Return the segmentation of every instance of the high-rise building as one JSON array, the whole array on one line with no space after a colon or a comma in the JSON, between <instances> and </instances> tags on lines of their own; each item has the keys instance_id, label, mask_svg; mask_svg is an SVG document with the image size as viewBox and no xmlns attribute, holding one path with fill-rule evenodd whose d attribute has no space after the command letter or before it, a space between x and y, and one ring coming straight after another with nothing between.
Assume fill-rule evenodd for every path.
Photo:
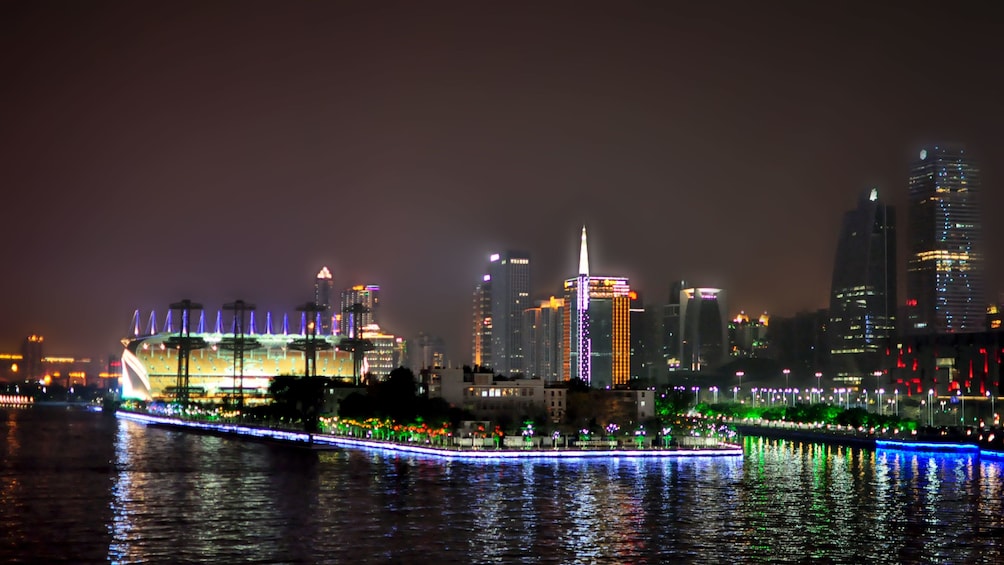
<instances>
[{"instance_id":1,"label":"high-rise building","mask_svg":"<svg viewBox=\"0 0 1004 565\"><path fill-rule=\"evenodd\" d=\"M663 362L668 370L680 369L682 356L680 334L681 323L680 312L680 298L682 290L687 287L686 281L681 280L671 283L668 300L663 309L661 340Z\"/></svg>"},{"instance_id":2,"label":"high-rise building","mask_svg":"<svg viewBox=\"0 0 1004 565\"><path fill-rule=\"evenodd\" d=\"M523 325L524 353L526 364L526 375L530 377L541 378L548 382L556 382L564 379L562 372L562 353L563 317L565 305L564 299L552 297L548 300L539 301L537 306L524 311Z\"/></svg>"},{"instance_id":3,"label":"high-rise building","mask_svg":"<svg viewBox=\"0 0 1004 565\"><path fill-rule=\"evenodd\" d=\"M377 324L371 324L360 329L362 339L367 340L372 347L364 352L362 373L372 375L379 379L385 378L391 371L404 363L405 342L402 338L383 332Z\"/></svg>"},{"instance_id":4,"label":"high-rise building","mask_svg":"<svg viewBox=\"0 0 1004 565\"><path fill-rule=\"evenodd\" d=\"M530 306L530 259L527 253L512 251L492 254L488 266L488 274L491 280L492 354L493 366L497 374L512 375L524 372L523 341L521 336L523 311Z\"/></svg>"},{"instance_id":5,"label":"high-rise building","mask_svg":"<svg viewBox=\"0 0 1004 565\"><path fill-rule=\"evenodd\" d=\"M751 319L744 311L737 316L728 323L729 345L729 353L731 358L761 358L766 356L769 345L768 329L769 325L769 316L765 313L758 318Z\"/></svg>"},{"instance_id":6,"label":"high-rise building","mask_svg":"<svg viewBox=\"0 0 1004 565\"><path fill-rule=\"evenodd\" d=\"M315 279L314 290L314 303L322 307L323 311L319 313L321 321L321 335L328 335L332 333L332 321L338 313L332 310L331 296L333 289L333 277L328 267L324 266L318 273Z\"/></svg>"},{"instance_id":7,"label":"high-rise building","mask_svg":"<svg viewBox=\"0 0 1004 565\"><path fill-rule=\"evenodd\" d=\"M472 361L475 367L492 367L492 348L491 350L493 323L491 309L491 275L485 274L482 281L475 286L472 299Z\"/></svg>"},{"instance_id":8,"label":"high-rise building","mask_svg":"<svg viewBox=\"0 0 1004 565\"><path fill-rule=\"evenodd\" d=\"M912 165L909 181L909 236L910 246L907 271L907 331L914 334L967 333L981 331L985 325L986 303L984 284L983 236L979 195L981 181L979 169L962 148L935 146L921 151L919 160Z\"/></svg>"},{"instance_id":9,"label":"high-rise building","mask_svg":"<svg viewBox=\"0 0 1004 565\"><path fill-rule=\"evenodd\" d=\"M380 287L376 285L356 285L342 291L338 316L338 333L344 337L355 337L354 332L356 327L363 328L375 324L379 324L377 313L379 306Z\"/></svg>"},{"instance_id":10,"label":"high-rise building","mask_svg":"<svg viewBox=\"0 0 1004 565\"><path fill-rule=\"evenodd\" d=\"M717 288L688 288L682 290L680 296L680 327L682 368L697 371L717 367L727 360L727 327L725 291Z\"/></svg>"},{"instance_id":11,"label":"high-rise building","mask_svg":"<svg viewBox=\"0 0 1004 565\"><path fill-rule=\"evenodd\" d=\"M412 351L413 359L410 366L417 370L429 368L441 368L449 366L446 351L445 342L441 337L427 334L420 332L413 343Z\"/></svg>"},{"instance_id":12,"label":"high-rise building","mask_svg":"<svg viewBox=\"0 0 1004 565\"><path fill-rule=\"evenodd\" d=\"M827 330L829 323L829 315L826 309L799 312L790 317L773 316L770 320L770 337L768 357L774 359L782 366L790 369L797 375L812 375L824 373L829 364L829 352ZM826 372L825 379L831 381L832 375Z\"/></svg>"},{"instance_id":13,"label":"high-rise building","mask_svg":"<svg viewBox=\"0 0 1004 565\"><path fill-rule=\"evenodd\" d=\"M629 291L630 307L629 311L631 344L630 353L630 376L632 380L642 379L649 380L657 378L663 365L661 352L657 344L659 332L658 327L662 322L656 318L656 311L650 306L646 307L640 293Z\"/></svg>"},{"instance_id":14,"label":"high-rise building","mask_svg":"<svg viewBox=\"0 0 1004 565\"><path fill-rule=\"evenodd\" d=\"M589 269L586 232L583 227L580 249L579 273L577 277L566 280L564 284L565 313L563 317L562 361L563 373L597 388L626 385L630 377L630 295L631 291L628 279L623 277L606 277L589 275Z\"/></svg>"},{"instance_id":15,"label":"high-rise building","mask_svg":"<svg viewBox=\"0 0 1004 565\"><path fill-rule=\"evenodd\" d=\"M877 189L871 189L860 196L857 207L844 215L834 263L831 289L829 330L831 371L837 380L856 379L871 375L882 367L884 350L896 333L896 241L894 208L880 201Z\"/></svg>"}]
</instances>

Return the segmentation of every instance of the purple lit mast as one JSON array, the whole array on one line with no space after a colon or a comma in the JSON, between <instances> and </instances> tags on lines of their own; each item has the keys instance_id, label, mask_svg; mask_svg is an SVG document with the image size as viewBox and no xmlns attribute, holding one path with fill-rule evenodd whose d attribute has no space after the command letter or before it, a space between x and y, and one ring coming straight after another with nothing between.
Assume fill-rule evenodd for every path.
<instances>
[{"instance_id":1,"label":"purple lit mast","mask_svg":"<svg viewBox=\"0 0 1004 565\"><path fill-rule=\"evenodd\" d=\"M589 326L589 271L586 229L583 225L581 236L579 267L576 292L576 312L577 356L575 376L588 385L591 381L591 340Z\"/></svg>"}]
</instances>

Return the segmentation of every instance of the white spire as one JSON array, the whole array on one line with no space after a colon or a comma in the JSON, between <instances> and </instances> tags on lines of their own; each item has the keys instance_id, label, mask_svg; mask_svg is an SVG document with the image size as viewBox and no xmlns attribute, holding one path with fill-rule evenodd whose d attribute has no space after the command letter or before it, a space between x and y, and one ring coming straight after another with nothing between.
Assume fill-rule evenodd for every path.
<instances>
[{"instance_id":1,"label":"white spire","mask_svg":"<svg viewBox=\"0 0 1004 565\"><path fill-rule=\"evenodd\" d=\"M581 238L579 268L579 275L589 275L589 269L586 228L583 225L581 236Z\"/></svg>"}]
</instances>

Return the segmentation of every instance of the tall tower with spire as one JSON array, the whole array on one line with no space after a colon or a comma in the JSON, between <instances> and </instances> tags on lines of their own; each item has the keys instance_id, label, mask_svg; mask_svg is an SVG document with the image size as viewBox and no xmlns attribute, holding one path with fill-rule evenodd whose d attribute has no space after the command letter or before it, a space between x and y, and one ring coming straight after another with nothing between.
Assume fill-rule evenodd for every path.
<instances>
[{"instance_id":1,"label":"tall tower with spire","mask_svg":"<svg viewBox=\"0 0 1004 565\"><path fill-rule=\"evenodd\" d=\"M590 273L586 228L582 228L580 243L579 266L577 277L566 280L564 284L565 311L563 320L562 353L562 374L572 378L577 378L593 387L606 388L626 385L630 377L630 298L631 292L628 279L624 277L595 276Z\"/></svg>"},{"instance_id":2,"label":"tall tower with spire","mask_svg":"<svg viewBox=\"0 0 1004 565\"><path fill-rule=\"evenodd\" d=\"M576 288L576 305L575 314L576 318L575 325L577 337L577 356L574 376L587 384L591 382L591 342L589 328L589 268L586 226L583 226L581 234L579 266Z\"/></svg>"}]
</instances>

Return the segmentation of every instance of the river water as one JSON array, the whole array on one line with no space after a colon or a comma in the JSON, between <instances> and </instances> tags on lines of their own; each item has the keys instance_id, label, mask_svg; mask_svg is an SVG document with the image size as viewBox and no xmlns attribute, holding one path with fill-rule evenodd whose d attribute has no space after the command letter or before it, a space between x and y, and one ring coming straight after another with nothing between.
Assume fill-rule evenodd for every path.
<instances>
[{"instance_id":1,"label":"river water","mask_svg":"<svg viewBox=\"0 0 1004 565\"><path fill-rule=\"evenodd\" d=\"M0 563L878 563L1004 563L1004 462L974 456L867 450L752 438L744 439L744 457L670 460L637 459L568 461L456 462L418 456L359 450L314 452L292 447L161 429L77 409L33 408L0 410L0 431L4 438L0 463Z\"/></svg>"}]
</instances>

